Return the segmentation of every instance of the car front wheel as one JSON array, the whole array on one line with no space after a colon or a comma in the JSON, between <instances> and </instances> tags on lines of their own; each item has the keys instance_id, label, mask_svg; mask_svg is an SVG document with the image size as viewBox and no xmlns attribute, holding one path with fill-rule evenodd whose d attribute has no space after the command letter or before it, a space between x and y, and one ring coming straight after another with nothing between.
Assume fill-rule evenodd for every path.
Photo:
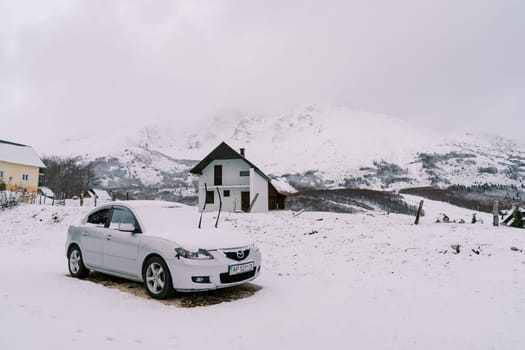
<instances>
[{"instance_id":1,"label":"car front wheel","mask_svg":"<svg viewBox=\"0 0 525 350\"><path fill-rule=\"evenodd\" d=\"M160 257L154 256L149 259L146 263L143 272L143 277L146 289L150 296L157 299L164 299L171 296L173 294L173 290L170 272L169 272L168 268L164 262Z\"/></svg>"},{"instance_id":2,"label":"car front wheel","mask_svg":"<svg viewBox=\"0 0 525 350\"><path fill-rule=\"evenodd\" d=\"M89 270L85 266L82 259L82 255L79 247L75 245L69 249L68 260L68 266L70 274L73 277L80 278L84 278L88 276Z\"/></svg>"}]
</instances>

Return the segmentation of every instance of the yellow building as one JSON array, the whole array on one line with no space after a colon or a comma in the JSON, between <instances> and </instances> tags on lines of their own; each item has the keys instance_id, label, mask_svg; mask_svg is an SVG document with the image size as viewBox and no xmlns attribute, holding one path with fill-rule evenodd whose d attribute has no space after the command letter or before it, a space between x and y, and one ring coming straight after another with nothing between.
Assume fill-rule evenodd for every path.
<instances>
[{"instance_id":1,"label":"yellow building","mask_svg":"<svg viewBox=\"0 0 525 350\"><path fill-rule=\"evenodd\" d=\"M45 168L44 164L33 148L29 146L6 141L0 139L0 181L3 182L8 190L17 191L37 192L40 181L40 170Z\"/></svg>"}]
</instances>

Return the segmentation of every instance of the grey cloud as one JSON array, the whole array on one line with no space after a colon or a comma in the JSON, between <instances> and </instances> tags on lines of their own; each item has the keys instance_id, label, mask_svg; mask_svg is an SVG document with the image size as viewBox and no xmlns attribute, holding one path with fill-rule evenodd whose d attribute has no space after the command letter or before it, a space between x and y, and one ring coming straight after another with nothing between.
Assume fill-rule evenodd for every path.
<instances>
[{"instance_id":1,"label":"grey cloud","mask_svg":"<svg viewBox=\"0 0 525 350\"><path fill-rule=\"evenodd\" d=\"M525 5L519 1L180 1L103 1L97 0L63 4L57 1L57 12L30 22L24 19L24 8L19 8L9 20L13 24L0 39L0 74L9 77L0 81L0 113L14 120L33 121L37 128L61 130L66 133L81 128L106 127L166 120L182 123L208 117L222 109L236 109L261 113L278 113L295 106L323 101L389 114L426 125L440 127L444 124L484 131L491 131L494 117L501 121L494 131L505 132L501 125L520 121L525 105L524 76L525 47L522 43L525 32L520 16L525 12Z\"/></svg>"}]
</instances>

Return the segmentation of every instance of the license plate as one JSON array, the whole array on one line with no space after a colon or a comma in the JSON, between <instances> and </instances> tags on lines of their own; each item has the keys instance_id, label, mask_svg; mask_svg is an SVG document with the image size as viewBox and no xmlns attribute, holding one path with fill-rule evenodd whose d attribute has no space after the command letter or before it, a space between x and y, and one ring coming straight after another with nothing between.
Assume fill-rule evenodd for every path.
<instances>
[{"instance_id":1,"label":"license plate","mask_svg":"<svg viewBox=\"0 0 525 350\"><path fill-rule=\"evenodd\" d=\"M243 273L251 271L254 269L254 262L250 262L248 263L241 264L235 265L230 265L229 268L229 275L234 275Z\"/></svg>"}]
</instances>

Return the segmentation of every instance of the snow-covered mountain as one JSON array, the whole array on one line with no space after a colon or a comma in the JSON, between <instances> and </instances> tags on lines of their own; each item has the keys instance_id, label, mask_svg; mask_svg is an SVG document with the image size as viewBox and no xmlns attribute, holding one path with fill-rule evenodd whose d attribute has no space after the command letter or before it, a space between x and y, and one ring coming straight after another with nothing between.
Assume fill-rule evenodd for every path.
<instances>
[{"instance_id":1,"label":"snow-covered mountain","mask_svg":"<svg viewBox=\"0 0 525 350\"><path fill-rule=\"evenodd\" d=\"M176 123L146 126L138 130L121 130L91 135L77 135L45 149L47 154L82 155L95 162L101 182L110 187L149 186L170 191L191 191L192 178L187 171L223 140L235 148L246 147L247 157L264 171L274 177L284 178L296 188L319 187L357 187L397 189L405 187L431 185L457 185L491 184L523 186L525 175L525 145L501 137L452 132L445 134L410 124L397 118L332 106L314 105L277 116L265 117L235 113L221 115L196 127L181 126Z\"/></svg>"}]
</instances>

